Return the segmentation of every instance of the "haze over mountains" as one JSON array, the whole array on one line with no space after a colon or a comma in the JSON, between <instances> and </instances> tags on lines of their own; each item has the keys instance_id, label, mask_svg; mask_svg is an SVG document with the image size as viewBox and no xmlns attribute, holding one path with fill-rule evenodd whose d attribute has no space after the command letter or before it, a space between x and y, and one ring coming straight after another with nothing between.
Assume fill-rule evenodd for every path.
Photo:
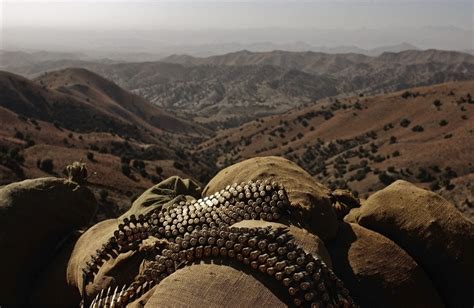
<instances>
[{"instance_id":1,"label":"haze over mountains","mask_svg":"<svg viewBox=\"0 0 474 308\"><path fill-rule=\"evenodd\" d=\"M300 164L320 181L332 187L346 187L364 196L398 178L406 179L441 193L468 215L472 216L473 177L472 154L473 121L474 63L473 56L465 53L435 50L419 51L411 50L372 57L360 54L336 54L277 51L259 53L244 51L204 58L176 55L154 62L85 61L78 58L58 60L46 54L36 54L40 61L25 62L21 69L30 79L6 72L0 74L0 116L3 124L0 133L1 182L5 183L23 178L61 173L64 166L74 160L84 160L97 175L89 178L96 192L103 197L103 211L108 212L113 203L124 210L134 195L165 177L178 174L205 183L223 166L257 155L283 155ZM44 162L52 159L52 167Z\"/></svg>"},{"instance_id":2,"label":"haze over mountains","mask_svg":"<svg viewBox=\"0 0 474 308\"><path fill-rule=\"evenodd\" d=\"M340 54L332 54L316 52L291 52L287 51L253 52L247 50L217 56L199 58L183 55L175 55L164 58L158 62L121 62L103 61L97 62L81 60L77 58L52 61L23 61L21 66L8 66L7 70L33 77L38 76L44 72L69 67L83 67L95 72L115 82L122 87L159 106L168 112L191 118L212 128L234 126L265 115L282 113L295 107L310 104L321 98L338 95L351 95L380 93L400 90L405 88L457 80L469 80L474 78L474 56L462 52L434 50L409 50L395 53L387 52L375 57L352 53ZM25 54L18 54L16 58L24 60ZM32 55L37 58L45 58L45 55ZM12 59L16 54L7 54Z\"/></svg>"},{"instance_id":3,"label":"haze over mountains","mask_svg":"<svg viewBox=\"0 0 474 308\"><path fill-rule=\"evenodd\" d=\"M415 49L437 49L461 51L472 50L473 29L448 26L402 27L393 28L386 25L379 28L338 29L270 27L241 29L229 29L161 30L132 30L128 29L92 31L74 29L64 29L60 27L46 28L6 28L2 30L2 49L13 51L18 50L33 51L46 50L56 52L65 52L78 53L91 58L106 58L123 61L155 61L173 54L186 54L200 57L204 57L246 50L257 52L266 52L274 50L328 52L329 53L358 53L375 56L385 52L396 52Z\"/></svg>"}]
</instances>

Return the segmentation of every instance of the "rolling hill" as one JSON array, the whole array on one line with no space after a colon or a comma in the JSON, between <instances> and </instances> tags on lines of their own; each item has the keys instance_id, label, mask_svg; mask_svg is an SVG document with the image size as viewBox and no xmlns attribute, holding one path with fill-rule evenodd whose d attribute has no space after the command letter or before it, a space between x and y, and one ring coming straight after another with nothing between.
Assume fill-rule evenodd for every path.
<instances>
[{"instance_id":1,"label":"rolling hill","mask_svg":"<svg viewBox=\"0 0 474 308\"><path fill-rule=\"evenodd\" d=\"M84 67L113 81L121 87L136 94L157 105L163 110L206 125L212 129L234 127L249 121L266 115L277 114L310 104L321 98L365 94L378 94L406 89L411 87L474 79L474 56L460 52L436 50L410 50L398 52L385 52L377 56L369 56L355 53L333 54L317 52L291 52L287 51L251 52L245 50L224 55L201 58L182 55L169 56L160 62L115 63L100 63L77 60L48 61L26 66L18 69L28 75L38 76L43 72L69 66Z\"/></svg>"},{"instance_id":2,"label":"rolling hill","mask_svg":"<svg viewBox=\"0 0 474 308\"><path fill-rule=\"evenodd\" d=\"M405 179L438 192L452 201L468 216L473 217L474 175L474 101L471 95L474 91L474 81L448 83L426 87L413 88L405 91L373 96L323 100L311 106L297 109L289 113L261 118L239 127L221 131L213 138L201 144L196 150L204 157L216 160L219 168L251 157L270 155L282 155L296 162L307 170L318 180L334 188L345 187L357 192L364 197L397 179Z\"/></svg>"},{"instance_id":3,"label":"rolling hill","mask_svg":"<svg viewBox=\"0 0 474 308\"><path fill-rule=\"evenodd\" d=\"M298 105L311 102L320 98L337 94L334 80L324 77L311 75L297 70L289 70L271 66L211 66L207 65L188 67L182 65L159 62L149 63L128 63L96 68L99 72L126 88L165 109L192 117L198 122L207 123L218 122L225 126L231 123L238 124L266 115L284 112Z\"/></svg>"},{"instance_id":4,"label":"rolling hill","mask_svg":"<svg viewBox=\"0 0 474 308\"><path fill-rule=\"evenodd\" d=\"M0 131L0 164L1 184L24 178L61 173L64 166L74 160L85 160L98 175L90 177L97 195L108 195L105 199L125 210L133 195L165 177L175 174L193 178L204 184L221 168L249 157L268 155L282 155L300 164L318 180L333 188L340 187L349 188L364 197L397 179L405 179L438 192L452 201L468 216L473 217L474 173L473 123L474 111L474 81L458 81L371 96L363 95L317 99L294 105L287 101L285 107L279 109L275 101L261 100L261 113L253 116L258 118L240 126L238 120L232 121L231 112L238 114L243 107L249 113L259 109L255 104L226 109L217 103L207 106L201 104L203 122L215 120L221 108L227 112L221 115L228 128L212 131L193 121L174 116L98 75L83 69L65 69L43 75L32 81L10 73L0 73L0 116L3 125ZM221 77L228 73L230 79L245 76L254 78L246 86L251 88L275 72L293 75L287 77L279 76L280 92L303 97L313 90L301 86L314 75L295 70L284 70L275 66L219 66L216 74L216 67L203 65L194 67L165 63L116 66L117 76L127 75L137 77L123 82L136 83L151 75L150 84L161 78L165 82L180 84L178 80L196 78L194 90L201 86L198 81L206 78L228 84L229 80ZM45 160L54 161L52 168L43 165ZM190 71L198 75L189 76Z\"/></svg>"},{"instance_id":5,"label":"rolling hill","mask_svg":"<svg viewBox=\"0 0 474 308\"><path fill-rule=\"evenodd\" d=\"M316 52L290 52L286 51L256 52L243 51L204 58L176 55L163 59L162 61L192 66L198 65L235 66L258 65L270 65L288 69L294 69L315 75L329 76L337 80L340 93L345 93L357 91L362 92L393 91L415 86L427 85L456 80L471 80L474 76L474 56L464 53L451 51L433 50L420 51L416 50L408 50L400 52L385 52L378 56L372 57L360 54L349 53L341 54L331 54Z\"/></svg>"},{"instance_id":6,"label":"rolling hill","mask_svg":"<svg viewBox=\"0 0 474 308\"><path fill-rule=\"evenodd\" d=\"M0 130L0 185L27 178L51 175L62 175L64 167L71 162L81 160L87 162L92 176L89 180L99 199L102 199L103 212L117 211L113 205L123 210L129 206L131 198L145 189L171 175L179 175L203 180L201 175L210 173L207 163L200 162L188 154L190 146L208 136L209 131L199 125L172 116L141 98L122 89L111 82L93 73L83 69L67 69L48 74L34 81L6 72L0 72L0 117L2 124Z\"/></svg>"},{"instance_id":7,"label":"rolling hill","mask_svg":"<svg viewBox=\"0 0 474 308\"><path fill-rule=\"evenodd\" d=\"M72 95L88 102L92 101L94 106L117 117L138 125L142 123L143 127L150 125L155 128L171 132L195 134L200 135L207 135L209 131L198 125L176 117L158 108L141 97L124 90L112 82L100 76L85 69L76 69L72 68L45 74L34 80L43 85L48 89L52 89L65 94Z\"/></svg>"}]
</instances>

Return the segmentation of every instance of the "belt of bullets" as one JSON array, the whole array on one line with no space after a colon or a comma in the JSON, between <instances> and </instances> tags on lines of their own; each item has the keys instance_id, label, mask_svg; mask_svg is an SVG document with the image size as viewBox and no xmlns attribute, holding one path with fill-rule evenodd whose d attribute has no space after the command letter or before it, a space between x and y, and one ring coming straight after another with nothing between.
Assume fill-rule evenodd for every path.
<instances>
[{"instance_id":1,"label":"belt of bullets","mask_svg":"<svg viewBox=\"0 0 474 308\"><path fill-rule=\"evenodd\" d=\"M181 267L203 259L220 259L227 258L235 260L274 279L287 289L292 305L316 307L354 307L355 305L343 283L319 257L304 252L302 248L295 245L293 239L284 229L260 228L237 228L228 226L243 220L255 219L269 221L278 221L282 215L289 214L290 206L286 192L283 186L275 182L257 180L229 186L211 196L189 202L178 202L167 208L155 210L146 215L125 217L107 243L91 258L84 270L84 284L92 282L100 267L107 259L114 258L120 253L136 249L141 242L150 236L160 239L152 250L147 253L150 260L143 271L130 285L102 290L92 302L91 307L122 307L134 300Z\"/></svg>"}]
</instances>

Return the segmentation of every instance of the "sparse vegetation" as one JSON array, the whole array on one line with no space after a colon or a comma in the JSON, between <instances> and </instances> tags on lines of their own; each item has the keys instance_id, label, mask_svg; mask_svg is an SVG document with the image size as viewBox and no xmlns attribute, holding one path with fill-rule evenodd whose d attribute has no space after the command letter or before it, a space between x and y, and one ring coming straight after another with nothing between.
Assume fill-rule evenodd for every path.
<instances>
[{"instance_id":1,"label":"sparse vegetation","mask_svg":"<svg viewBox=\"0 0 474 308\"><path fill-rule=\"evenodd\" d=\"M52 159L46 158L48 159L39 160L37 163L38 168L47 173L52 173L54 168L54 164Z\"/></svg>"},{"instance_id":2,"label":"sparse vegetation","mask_svg":"<svg viewBox=\"0 0 474 308\"><path fill-rule=\"evenodd\" d=\"M131 170L129 165L127 164L121 164L121 171L125 176L130 177L131 173Z\"/></svg>"},{"instance_id":3,"label":"sparse vegetation","mask_svg":"<svg viewBox=\"0 0 474 308\"><path fill-rule=\"evenodd\" d=\"M442 119L439 123L440 126L446 126L448 123L448 121L443 119L443 121Z\"/></svg>"},{"instance_id":4,"label":"sparse vegetation","mask_svg":"<svg viewBox=\"0 0 474 308\"><path fill-rule=\"evenodd\" d=\"M387 186L391 184L398 179L390 175L385 172L381 172L378 176L380 182Z\"/></svg>"},{"instance_id":5,"label":"sparse vegetation","mask_svg":"<svg viewBox=\"0 0 474 308\"><path fill-rule=\"evenodd\" d=\"M405 118L400 121L400 125L405 128L409 126L411 122L411 121Z\"/></svg>"},{"instance_id":6,"label":"sparse vegetation","mask_svg":"<svg viewBox=\"0 0 474 308\"><path fill-rule=\"evenodd\" d=\"M87 152L86 156L88 160L93 162L95 161L94 157L94 153L92 152Z\"/></svg>"},{"instance_id":7,"label":"sparse vegetation","mask_svg":"<svg viewBox=\"0 0 474 308\"><path fill-rule=\"evenodd\" d=\"M410 98L408 97L412 96L412 93L410 91L406 91L402 93L401 97L405 99Z\"/></svg>"},{"instance_id":8,"label":"sparse vegetation","mask_svg":"<svg viewBox=\"0 0 474 308\"><path fill-rule=\"evenodd\" d=\"M424 130L424 129L421 125L417 125L413 127L412 130L414 132L423 132Z\"/></svg>"}]
</instances>

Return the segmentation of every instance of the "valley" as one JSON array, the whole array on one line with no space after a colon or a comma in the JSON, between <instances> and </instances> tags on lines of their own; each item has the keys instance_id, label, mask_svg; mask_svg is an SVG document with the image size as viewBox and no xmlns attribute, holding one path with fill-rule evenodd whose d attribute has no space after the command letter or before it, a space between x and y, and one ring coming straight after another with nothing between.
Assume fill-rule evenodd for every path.
<instances>
[{"instance_id":1,"label":"valley","mask_svg":"<svg viewBox=\"0 0 474 308\"><path fill-rule=\"evenodd\" d=\"M404 179L439 193L449 199L466 215L473 217L474 146L473 142L474 92L473 57L462 53L438 51L409 51L372 57L352 54L338 55L287 52L253 53L244 51L234 54L206 58L170 57L161 62L127 63L82 63L84 68L65 68L28 75L30 79L7 72L0 73L0 110L2 122L0 133L0 180L3 184L26 178L63 174L64 166L73 161L86 161L90 174L90 182L101 203L103 217L123 212L138 193L172 175L191 177L204 186L220 168L252 157L271 155L283 156L301 165L316 179L332 188L348 188L363 199L397 179Z\"/></svg>"},{"instance_id":2,"label":"valley","mask_svg":"<svg viewBox=\"0 0 474 308\"><path fill-rule=\"evenodd\" d=\"M142 97L166 111L190 119L213 130L234 127L263 116L286 112L296 107L305 106L325 97L381 94L406 89L412 87L455 81L474 79L474 56L466 53L437 50L409 50L398 52L385 52L377 56L370 56L355 53L333 54L318 52L292 52L288 51L254 52L244 50L222 55L203 58L181 55L170 56L154 62L120 62L109 60L94 62L75 58L69 59L38 61L32 64L9 66L8 70L30 78L44 78L44 73L68 67L80 67L85 68L115 82L119 86Z\"/></svg>"}]
</instances>

